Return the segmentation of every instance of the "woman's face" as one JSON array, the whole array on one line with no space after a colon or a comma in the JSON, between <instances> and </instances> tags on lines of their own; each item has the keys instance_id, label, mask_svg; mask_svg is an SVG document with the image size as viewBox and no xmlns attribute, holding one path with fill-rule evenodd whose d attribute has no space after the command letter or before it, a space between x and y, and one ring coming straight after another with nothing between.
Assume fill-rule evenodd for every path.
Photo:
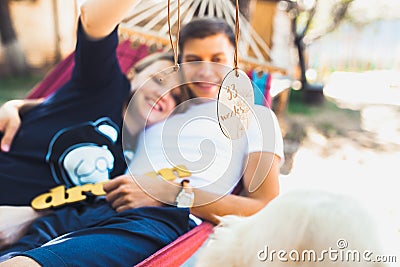
<instances>
[{"instance_id":1,"label":"woman's face","mask_svg":"<svg viewBox=\"0 0 400 267\"><path fill-rule=\"evenodd\" d=\"M226 34L220 33L201 39L198 38L189 40L185 43L182 49L182 62L184 63L193 62L184 66L184 74L189 87L196 96L199 97L215 98L218 93L220 85L227 72L233 68L234 51L234 47L230 42ZM200 62L194 63L197 61L202 61Z\"/></svg>"},{"instance_id":2,"label":"woman's face","mask_svg":"<svg viewBox=\"0 0 400 267\"><path fill-rule=\"evenodd\" d=\"M181 84L178 75L171 74L172 62L167 60L158 60L147 67L137 74L135 76L131 83L132 88L135 92L134 95L130 101L128 111L125 117L126 120L136 120L136 122L141 123L145 122L146 127L147 126L154 124L163 120L168 117L177 105L177 99L179 99L180 92L177 86Z\"/></svg>"}]
</instances>

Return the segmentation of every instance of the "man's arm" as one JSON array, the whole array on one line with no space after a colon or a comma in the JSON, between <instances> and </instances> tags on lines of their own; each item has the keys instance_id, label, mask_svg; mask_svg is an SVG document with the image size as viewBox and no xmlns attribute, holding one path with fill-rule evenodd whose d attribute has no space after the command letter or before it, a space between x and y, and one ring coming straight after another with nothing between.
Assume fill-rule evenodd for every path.
<instances>
[{"instance_id":1,"label":"man's arm","mask_svg":"<svg viewBox=\"0 0 400 267\"><path fill-rule=\"evenodd\" d=\"M8 152L10 148L15 135L20 127L21 122L20 115L38 105L45 100L41 98L39 99L12 100L10 100L3 104L0 108L0 130L3 134L1 141L1 150L4 152Z\"/></svg>"},{"instance_id":2,"label":"man's arm","mask_svg":"<svg viewBox=\"0 0 400 267\"><path fill-rule=\"evenodd\" d=\"M250 216L260 210L279 194L279 184L280 162L279 157L272 153L264 152L257 152L249 155L248 163L243 176L243 187L241 195L228 194L215 201L216 195L196 189L194 189L195 195L195 202L191 212L195 215L201 218L216 223L220 222L217 216L233 215L244 216Z\"/></svg>"},{"instance_id":3,"label":"man's arm","mask_svg":"<svg viewBox=\"0 0 400 267\"><path fill-rule=\"evenodd\" d=\"M264 152L250 153L247 167L243 175L244 189L242 196L229 194L225 196L221 196L198 189L194 189L195 201L191 211L195 215L203 219L217 223L219 222L218 216L231 215L248 216L253 214L262 209L265 205L279 194L279 178L280 161L279 157L272 153ZM108 193L106 197L111 204L113 208L119 212L127 209L145 206L158 206L164 203L173 205L177 195L181 189L179 185L173 183L155 179L150 177L136 176L133 180L130 175L124 175L107 182L104 186L104 190Z\"/></svg>"},{"instance_id":4,"label":"man's arm","mask_svg":"<svg viewBox=\"0 0 400 267\"><path fill-rule=\"evenodd\" d=\"M87 0L81 7L81 23L86 35L90 38L95 39L100 39L105 37L110 34L124 17L129 10L133 8L140 1L136 0L121 0L117 1L107 0ZM3 136L1 139L1 150L8 153L13 139L20 126L20 120L19 113L24 112L44 101L42 98L37 100L13 100L6 103L0 108L0 132L3 132Z\"/></svg>"},{"instance_id":5,"label":"man's arm","mask_svg":"<svg viewBox=\"0 0 400 267\"><path fill-rule=\"evenodd\" d=\"M87 0L82 4L80 18L78 23L77 40L74 57L75 63L71 79L73 83L82 88L81 93L90 95L89 97L94 93L106 92L100 90L107 88L106 84L113 84L117 81L126 82L123 74L119 66L116 51L118 44L117 26L131 8L135 6L138 0L121 0L117 1L107 0ZM120 99L120 97L126 98L128 87L118 87L118 94L110 94L110 96Z\"/></svg>"}]
</instances>

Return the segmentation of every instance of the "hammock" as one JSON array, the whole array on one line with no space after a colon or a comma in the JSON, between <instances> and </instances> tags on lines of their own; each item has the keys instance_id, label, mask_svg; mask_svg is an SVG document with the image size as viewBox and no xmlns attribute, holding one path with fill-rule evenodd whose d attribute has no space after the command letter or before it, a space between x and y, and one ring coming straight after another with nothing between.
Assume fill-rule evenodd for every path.
<instances>
[{"instance_id":1,"label":"hammock","mask_svg":"<svg viewBox=\"0 0 400 267\"><path fill-rule=\"evenodd\" d=\"M171 266L179 266L192 256L197 249L202 245L212 231L214 225L206 221L202 223L190 231L180 237L173 242L158 251L137 265L142 267L147 266L161 266L166 267ZM72 53L60 63L37 85L28 93L27 98L32 99L46 97L50 95L70 79L74 65L74 53ZM137 62L153 51L148 46L143 44L133 47L131 41L127 40L120 43L117 48L117 56L120 64L121 70L125 73Z\"/></svg>"},{"instance_id":2,"label":"hammock","mask_svg":"<svg viewBox=\"0 0 400 267\"><path fill-rule=\"evenodd\" d=\"M129 11L129 13L121 23L120 28L121 33L133 39L137 39L153 44L169 47L170 45L168 22L168 1L162 0L141 0L135 8ZM284 73L287 71L271 63L270 49L264 40L255 30L248 20L240 13L239 15L240 27L240 32L238 46L241 68L246 69L260 68L267 72L277 72ZM236 12L235 7L232 1L224 0L186 0L182 2L179 10L181 19L182 26L196 17L217 17L225 20L232 29L235 29ZM178 5L176 1L171 1L170 14L171 28L175 29L179 26L177 17L178 11Z\"/></svg>"},{"instance_id":3,"label":"hammock","mask_svg":"<svg viewBox=\"0 0 400 267\"><path fill-rule=\"evenodd\" d=\"M74 65L74 52L67 57L60 63L37 85L28 93L27 98L32 99L46 97L52 93L63 85L71 78L72 72ZM122 72L125 73L137 62L144 57L149 54L149 47L144 44L139 45L134 48L129 40L125 40L118 45L117 50L117 55L120 65Z\"/></svg>"},{"instance_id":4,"label":"hammock","mask_svg":"<svg viewBox=\"0 0 400 267\"><path fill-rule=\"evenodd\" d=\"M270 61L271 56L270 49L261 36L255 30L249 21L239 12L240 30L238 48L241 68L246 71L253 84L255 103L261 105L272 107L272 98L270 93L271 79L271 75L277 72L285 75L286 70L276 66ZM162 0L141 0L139 4L133 9L129 11L129 13L120 24L120 34L133 42L139 41L147 43L148 45L160 47L164 50L170 49L170 40L168 24L168 1ZM223 19L233 29L235 29L236 13L235 7L232 1L220 0L186 0L181 5L178 12L178 4L175 2L170 5L171 13L170 21L171 27L176 29L178 26L178 19L177 15L180 11L181 24L185 24L196 17L217 17Z\"/></svg>"},{"instance_id":5,"label":"hammock","mask_svg":"<svg viewBox=\"0 0 400 267\"><path fill-rule=\"evenodd\" d=\"M210 234L212 233L214 225L208 222L204 221L193 229L180 237L168 245L156 252L152 255L135 266L138 267L176 267L180 266L188 260L201 246L207 239Z\"/></svg>"}]
</instances>

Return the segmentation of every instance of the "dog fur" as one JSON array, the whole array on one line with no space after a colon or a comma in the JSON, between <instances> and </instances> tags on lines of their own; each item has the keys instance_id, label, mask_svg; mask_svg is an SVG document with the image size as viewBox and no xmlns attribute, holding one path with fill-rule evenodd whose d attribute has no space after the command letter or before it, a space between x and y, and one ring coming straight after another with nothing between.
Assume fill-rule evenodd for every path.
<instances>
[{"instance_id":1,"label":"dog fur","mask_svg":"<svg viewBox=\"0 0 400 267\"><path fill-rule=\"evenodd\" d=\"M221 218L221 224L217 226L209 241L199 255L195 267L243 266L250 267L263 266L284 267L291 266L303 267L318 266L339 266L343 267L358 266L387 266L379 263L367 263L362 258L362 253L367 250L372 251L374 256L380 254L380 245L378 241L374 220L364 207L354 199L350 197L327 192L303 190L289 192L280 196L272 201L263 209L254 215L249 217L226 216ZM347 256L341 257L345 260L330 260L329 254L325 254L324 260L318 260L323 250L338 250L338 258L342 252L358 250L361 254L361 262L345 261ZM290 259L289 253L296 253L292 250L298 251L301 260L302 253L306 253L303 261L295 261ZM307 249L316 251L317 261L308 260ZM287 252L286 256L280 255L289 261L283 262L277 258L279 249ZM337 247L347 242L348 246L342 249ZM273 249L277 252L273 255L265 258ZM357 257L349 255L350 260ZM291 254L292 258L296 258L296 254Z\"/></svg>"}]
</instances>

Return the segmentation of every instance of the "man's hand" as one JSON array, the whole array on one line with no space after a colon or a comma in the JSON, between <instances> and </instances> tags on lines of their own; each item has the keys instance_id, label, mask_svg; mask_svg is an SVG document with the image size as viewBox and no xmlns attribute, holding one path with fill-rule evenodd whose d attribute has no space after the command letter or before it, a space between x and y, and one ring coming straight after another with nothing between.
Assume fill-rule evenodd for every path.
<instances>
[{"instance_id":1,"label":"man's hand","mask_svg":"<svg viewBox=\"0 0 400 267\"><path fill-rule=\"evenodd\" d=\"M3 152L9 152L11 145L16 134L19 129L21 122L20 114L26 112L40 104L44 101L44 98L39 98L37 99L11 100L3 104L0 108L0 130L3 134L0 147Z\"/></svg>"},{"instance_id":2,"label":"man's hand","mask_svg":"<svg viewBox=\"0 0 400 267\"><path fill-rule=\"evenodd\" d=\"M3 134L1 141L1 150L4 152L9 152L11 145L15 135L20 127L21 121L19 114L19 109L24 100L10 100L3 105L0 109L0 130Z\"/></svg>"},{"instance_id":3,"label":"man's hand","mask_svg":"<svg viewBox=\"0 0 400 267\"><path fill-rule=\"evenodd\" d=\"M105 183L103 187L104 191L107 192L106 199L117 212L121 212L129 209L142 207L147 206L161 206L162 203L151 197L142 190L130 175L121 175Z\"/></svg>"}]
</instances>

